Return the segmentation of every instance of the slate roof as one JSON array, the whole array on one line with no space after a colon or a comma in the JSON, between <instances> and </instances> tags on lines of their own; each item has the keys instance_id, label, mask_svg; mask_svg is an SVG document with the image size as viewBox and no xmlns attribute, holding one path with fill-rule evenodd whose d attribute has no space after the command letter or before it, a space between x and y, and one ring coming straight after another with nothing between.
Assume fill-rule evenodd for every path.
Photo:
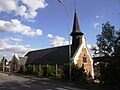
<instances>
[{"instance_id":1,"label":"slate roof","mask_svg":"<svg viewBox=\"0 0 120 90\"><path fill-rule=\"evenodd\" d=\"M78 20L77 13L75 10L74 18L73 29L70 35L73 36L75 34L79 35L83 35L83 34L80 29Z\"/></svg>"},{"instance_id":2,"label":"slate roof","mask_svg":"<svg viewBox=\"0 0 120 90\"><path fill-rule=\"evenodd\" d=\"M63 46L51 48L39 50L32 51L28 52L25 56L29 56L28 57L26 64L60 64L69 63L68 50L69 46L67 45L68 46Z\"/></svg>"}]
</instances>

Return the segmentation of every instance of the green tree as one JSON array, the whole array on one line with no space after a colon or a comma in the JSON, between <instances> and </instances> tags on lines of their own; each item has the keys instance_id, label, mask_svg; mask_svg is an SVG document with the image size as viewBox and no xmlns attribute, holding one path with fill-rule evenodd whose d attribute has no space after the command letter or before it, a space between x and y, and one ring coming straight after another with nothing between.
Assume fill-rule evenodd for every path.
<instances>
[{"instance_id":1,"label":"green tree","mask_svg":"<svg viewBox=\"0 0 120 90\"><path fill-rule=\"evenodd\" d=\"M114 85L118 85L119 87L120 83L119 85L120 80L119 75L120 77L120 71L119 73L120 69L120 29L119 31L115 31L115 27L110 24L112 23L108 22L103 24L102 25L102 30L101 34L98 34L97 37L97 45L93 47L92 48L93 52L94 50L94 54L98 54L101 58L102 55L102 59L99 60L100 64L99 63L100 67L100 75L99 77L102 83L105 82L103 83ZM107 56L109 57L106 57Z\"/></svg>"},{"instance_id":2,"label":"green tree","mask_svg":"<svg viewBox=\"0 0 120 90\"><path fill-rule=\"evenodd\" d=\"M97 54L101 56L111 56L112 55L114 50L113 50L115 45L114 44L113 42L115 41L115 30L114 26L112 26L110 22L105 22L107 23L103 23L102 26L102 30L101 34L98 34L97 37L97 43L96 43L98 48L96 50L96 47L93 47L92 49L95 53L96 54Z\"/></svg>"},{"instance_id":3,"label":"green tree","mask_svg":"<svg viewBox=\"0 0 120 90\"><path fill-rule=\"evenodd\" d=\"M120 56L120 30L116 32L116 39L114 43L115 43L114 52L114 56Z\"/></svg>"}]
</instances>

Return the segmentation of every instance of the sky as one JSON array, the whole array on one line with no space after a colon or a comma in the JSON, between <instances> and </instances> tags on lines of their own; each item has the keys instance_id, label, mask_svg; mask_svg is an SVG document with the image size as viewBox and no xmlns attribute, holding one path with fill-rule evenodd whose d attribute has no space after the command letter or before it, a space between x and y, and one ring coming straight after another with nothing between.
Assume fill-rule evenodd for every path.
<instances>
[{"instance_id":1,"label":"sky","mask_svg":"<svg viewBox=\"0 0 120 90\"><path fill-rule=\"evenodd\" d=\"M0 60L4 56L10 61L13 55L17 53L19 56L23 56L26 52L33 50L48 48L65 45L69 44L68 43L68 16L62 4L57 1L59 0L0 0ZM103 23L105 23L108 21L114 26L115 26L116 31L120 29L120 0L76 0L76 8L79 21L80 28L87 40L87 44L90 49L91 45L96 45L96 35L101 33L101 28ZM63 2L67 9L69 14L70 20L69 19L70 27L70 33L72 30L74 14L74 0L63 0Z\"/></svg>"}]
</instances>

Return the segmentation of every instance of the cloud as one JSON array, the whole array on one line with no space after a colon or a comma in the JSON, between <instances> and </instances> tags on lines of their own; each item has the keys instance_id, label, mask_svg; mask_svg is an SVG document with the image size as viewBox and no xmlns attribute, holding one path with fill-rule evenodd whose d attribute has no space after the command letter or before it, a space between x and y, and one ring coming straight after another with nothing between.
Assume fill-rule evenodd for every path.
<instances>
[{"instance_id":1,"label":"cloud","mask_svg":"<svg viewBox=\"0 0 120 90\"><path fill-rule=\"evenodd\" d=\"M18 15L25 17L27 15L26 10L27 10L26 6L21 5L21 6L16 8L15 13Z\"/></svg>"},{"instance_id":2,"label":"cloud","mask_svg":"<svg viewBox=\"0 0 120 90\"><path fill-rule=\"evenodd\" d=\"M0 38L0 43L1 47L5 47L9 44L6 43L13 44L20 44L18 43L23 41L22 40L21 38L11 37L5 37L1 39Z\"/></svg>"},{"instance_id":3,"label":"cloud","mask_svg":"<svg viewBox=\"0 0 120 90\"><path fill-rule=\"evenodd\" d=\"M97 19L100 17L97 15L96 18Z\"/></svg>"},{"instance_id":4,"label":"cloud","mask_svg":"<svg viewBox=\"0 0 120 90\"><path fill-rule=\"evenodd\" d=\"M94 23L93 25L94 29L98 29L100 27L100 23Z\"/></svg>"},{"instance_id":5,"label":"cloud","mask_svg":"<svg viewBox=\"0 0 120 90\"><path fill-rule=\"evenodd\" d=\"M13 33L20 33L21 35L32 36L41 36L42 34L42 30L38 29L34 30L36 29L33 29L30 27L21 23L22 22L16 19L11 19L13 20L9 21L0 20L0 33L10 32Z\"/></svg>"},{"instance_id":6,"label":"cloud","mask_svg":"<svg viewBox=\"0 0 120 90\"><path fill-rule=\"evenodd\" d=\"M48 34L47 37L52 38L53 38L53 35L52 34Z\"/></svg>"},{"instance_id":7,"label":"cloud","mask_svg":"<svg viewBox=\"0 0 120 90\"><path fill-rule=\"evenodd\" d=\"M23 16L27 19L33 18L36 17L37 14L37 11L36 10L40 9L40 8L45 8L49 4L45 3L45 0L22 0L22 1L27 6L28 9L27 9L27 13L26 12L24 12ZM24 11L25 11L25 10Z\"/></svg>"},{"instance_id":8,"label":"cloud","mask_svg":"<svg viewBox=\"0 0 120 90\"><path fill-rule=\"evenodd\" d=\"M61 46L70 44L69 43L69 41L65 40L65 38L59 36L55 36L51 42L52 46L56 47L57 46Z\"/></svg>"},{"instance_id":9,"label":"cloud","mask_svg":"<svg viewBox=\"0 0 120 90\"><path fill-rule=\"evenodd\" d=\"M45 0L22 0L24 4L26 4L30 9L35 10L39 8L44 8L49 4L45 3Z\"/></svg>"},{"instance_id":10,"label":"cloud","mask_svg":"<svg viewBox=\"0 0 120 90\"><path fill-rule=\"evenodd\" d=\"M21 42L22 40L23 39L17 38L10 37L10 40L17 42Z\"/></svg>"},{"instance_id":11,"label":"cloud","mask_svg":"<svg viewBox=\"0 0 120 90\"><path fill-rule=\"evenodd\" d=\"M41 35L43 34L42 30L38 29L35 31L36 35L42 36Z\"/></svg>"},{"instance_id":12,"label":"cloud","mask_svg":"<svg viewBox=\"0 0 120 90\"><path fill-rule=\"evenodd\" d=\"M45 8L48 4L44 1L46 0L0 0L0 12L12 13L20 16L24 18L29 20L30 19L34 19L36 16L38 12L37 11L38 9Z\"/></svg>"},{"instance_id":13,"label":"cloud","mask_svg":"<svg viewBox=\"0 0 120 90\"><path fill-rule=\"evenodd\" d=\"M103 18L105 17L102 15L101 16L97 15L96 18L96 19Z\"/></svg>"},{"instance_id":14,"label":"cloud","mask_svg":"<svg viewBox=\"0 0 120 90\"><path fill-rule=\"evenodd\" d=\"M30 47L32 45L25 45L26 47Z\"/></svg>"},{"instance_id":15,"label":"cloud","mask_svg":"<svg viewBox=\"0 0 120 90\"><path fill-rule=\"evenodd\" d=\"M17 5L16 7L16 1L14 0L0 0L0 12L3 12L1 11L6 12L7 12L7 13L16 9Z\"/></svg>"},{"instance_id":16,"label":"cloud","mask_svg":"<svg viewBox=\"0 0 120 90\"><path fill-rule=\"evenodd\" d=\"M19 45L11 44L10 42L15 39L10 39L12 38L11 37L9 38L6 38L0 39L0 57L6 56L7 59L8 57L9 61L13 55L13 54L17 53L20 57L21 56L28 51L33 50L35 49L28 47L25 45ZM20 41L16 39L14 40L16 41Z\"/></svg>"}]
</instances>

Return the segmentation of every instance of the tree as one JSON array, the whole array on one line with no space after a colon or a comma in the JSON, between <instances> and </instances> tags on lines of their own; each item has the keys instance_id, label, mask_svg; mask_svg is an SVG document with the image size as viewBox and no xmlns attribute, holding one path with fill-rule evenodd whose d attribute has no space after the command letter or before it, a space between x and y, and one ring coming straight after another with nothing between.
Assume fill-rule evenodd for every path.
<instances>
[{"instance_id":1,"label":"tree","mask_svg":"<svg viewBox=\"0 0 120 90\"><path fill-rule=\"evenodd\" d=\"M120 56L120 30L116 32L116 39L114 43L115 43L114 52L114 56Z\"/></svg>"},{"instance_id":2,"label":"tree","mask_svg":"<svg viewBox=\"0 0 120 90\"><path fill-rule=\"evenodd\" d=\"M101 81L107 84L116 85L118 85L119 87L120 77L119 79L120 74L119 70L120 72L120 29L119 31L115 31L115 27L110 24L112 23L108 22L103 24L102 25L102 30L101 34L98 34L97 37L97 45L93 47L92 48L93 52L94 50L94 54L98 54L98 55L103 58L99 60L100 64L100 75L99 77ZM107 56L109 57L106 57Z\"/></svg>"},{"instance_id":3,"label":"tree","mask_svg":"<svg viewBox=\"0 0 120 90\"><path fill-rule=\"evenodd\" d=\"M99 54L101 56L111 56L113 53L115 44L113 43L115 40L115 30L114 26L112 26L110 22L105 22L107 23L103 23L102 26L102 30L101 34L98 34L97 37L97 48L98 46L97 50L96 47L93 47L92 50L96 53L94 54Z\"/></svg>"}]
</instances>

